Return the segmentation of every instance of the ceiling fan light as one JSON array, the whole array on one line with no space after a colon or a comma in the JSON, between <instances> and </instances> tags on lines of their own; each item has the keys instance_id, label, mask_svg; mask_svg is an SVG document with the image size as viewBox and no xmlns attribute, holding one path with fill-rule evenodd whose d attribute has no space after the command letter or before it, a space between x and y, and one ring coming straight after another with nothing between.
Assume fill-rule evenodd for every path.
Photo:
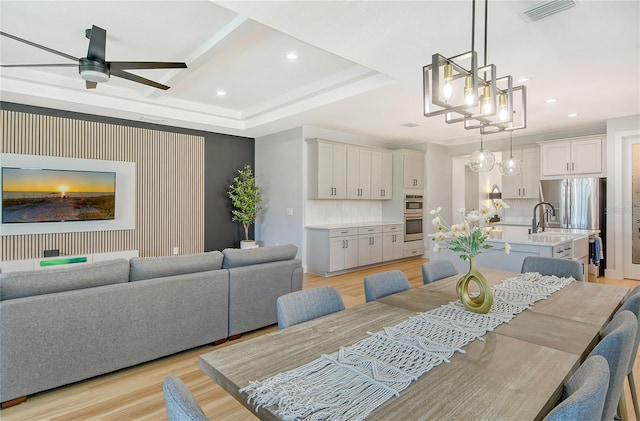
<instances>
[{"instance_id":1,"label":"ceiling fan light","mask_svg":"<svg viewBox=\"0 0 640 421\"><path fill-rule=\"evenodd\" d=\"M100 83L109 81L109 75L99 71L93 70L81 70L80 73L81 77L85 80L91 82Z\"/></svg>"}]
</instances>

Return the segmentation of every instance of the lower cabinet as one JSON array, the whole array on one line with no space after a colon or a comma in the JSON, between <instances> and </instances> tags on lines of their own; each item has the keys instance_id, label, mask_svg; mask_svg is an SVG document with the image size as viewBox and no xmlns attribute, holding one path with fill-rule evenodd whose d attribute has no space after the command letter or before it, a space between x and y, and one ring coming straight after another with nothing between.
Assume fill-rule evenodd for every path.
<instances>
[{"instance_id":1,"label":"lower cabinet","mask_svg":"<svg viewBox=\"0 0 640 421\"><path fill-rule=\"evenodd\" d=\"M413 257L420 256L424 254L424 244L422 240L418 240L416 241L410 241L404 243L404 257Z\"/></svg>"},{"instance_id":2,"label":"lower cabinet","mask_svg":"<svg viewBox=\"0 0 640 421\"><path fill-rule=\"evenodd\" d=\"M330 238L329 273L330 272L338 271L358 266L358 241L356 235L342 235ZM345 230L337 230L340 231L345 232Z\"/></svg>"},{"instance_id":3,"label":"lower cabinet","mask_svg":"<svg viewBox=\"0 0 640 421\"><path fill-rule=\"evenodd\" d=\"M370 226L366 227L358 227L358 266L362 266L382 262L383 251L382 230L382 226Z\"/></svg>"},{"instance_id":4,"label":"lower cabinet","mask_svg":"<svg viewBox=\"0 0 640 421\"><path fill-rule=\"evenodd\" d=\"M394 225L387 225L383 226L383 234L382 243L383 247L382 256L382 261L388 261L403 258L404 256L404 230L402 224L396 224Z\"/></svg>"},{"instance_id":5,"label":"lower cabinet","mask_svg":"<svg viewBox=\"0 0 640 421\"><path fill-rule=\"evenodd\" d=\"M358 226L351 226L340 228L307 227L307 272L318 274L324 276L349 270L355 268L420 254L416 253L407 254L404 241L404 224L393 224Z\"/></svg>"}]
</instances>

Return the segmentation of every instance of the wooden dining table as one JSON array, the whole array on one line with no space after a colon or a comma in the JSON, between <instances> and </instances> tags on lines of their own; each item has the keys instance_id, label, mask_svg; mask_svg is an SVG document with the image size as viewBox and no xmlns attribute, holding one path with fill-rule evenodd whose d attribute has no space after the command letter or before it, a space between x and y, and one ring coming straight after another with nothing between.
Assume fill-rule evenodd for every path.
<instances>
[{"instance_id":1,"label":"wooden dining table","mask_svg":"<svg viewBox=\"0 0 640 421\"><path fill-rule=\"evenodd\" d=\"M442 363L420 377L398 396L389 400L369 415L366 420L540 420L553 408L560 398L564 384L597 343L603 330L629 291L624 287L583 282L573 282L485 335L482 341L476 340L463 347L465 353L456 353L448 363ZM282 372L296 368L325 354L333 353L343 346L349 346L368 336L368 332L375 332L402 322L418 312L425 312L457 300L455 286L460 274L446 279L385 297L378 300L213 351L200 356L200 368L236 399L264 420L279 420L274 407L262 407L256 411L245 393L239 391L252 381L263 380ZM492 285L519 274L494 269L482 269L483 275Z\"/></svg>"}]
</instances>

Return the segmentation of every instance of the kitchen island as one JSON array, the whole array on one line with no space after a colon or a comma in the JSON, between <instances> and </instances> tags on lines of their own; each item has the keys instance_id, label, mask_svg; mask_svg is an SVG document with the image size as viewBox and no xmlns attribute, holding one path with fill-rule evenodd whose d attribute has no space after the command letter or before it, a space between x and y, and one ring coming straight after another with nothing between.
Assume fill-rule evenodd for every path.
<instances>
[{"instance_id":1,"label":"kitchen island","mask_svg":"<svg viewBox=\"0 0 640 421\"><path fill-rule=\"evenodd\" d=\"M477 255L476 262L479 268L486 267L516 272L520 272L524 259L528 256L550 257L579 260L584 264L584 279L588 279L587 267L588 263L588 253L589 247L588 240L591 233L572 230L574 232L551 231L529 234L527 227L517 226L503 226L493 233L487 243L493 246L493 250ZM447 249L443 249L437 253L432 251L430 255L432 260L444 259L452 262L459 273L466 273L469 269L469 262L459 258L459 254ZM505 243L509 243L511 249L508 255L504 252Z\"/></svg>"}]
</instances>

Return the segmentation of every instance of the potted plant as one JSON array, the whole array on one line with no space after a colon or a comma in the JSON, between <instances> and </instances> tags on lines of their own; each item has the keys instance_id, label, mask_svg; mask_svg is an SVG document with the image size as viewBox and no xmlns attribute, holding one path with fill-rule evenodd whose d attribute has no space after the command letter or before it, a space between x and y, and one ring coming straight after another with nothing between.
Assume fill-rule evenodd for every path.
<instances>
[{"instance_id":1,"label":"potted plant","mask_svg":"<svg viewBox=\"0 0 640 421\"><path fill-rule=\"evenodd\" d=\"M241 241L241 248L250 248L255 246L255 241L249 239L249 227L255 220L262 207L260 204L262 200L261 195L261 188L255 183L255 178L249 165L245 165L243 169L238 170L239 175L233 179L233 184L229 186L228 195L232 202L234 208L232 211L232 220L243 224L245 235L245 239Z\"/></svg>"}]
</instances>

